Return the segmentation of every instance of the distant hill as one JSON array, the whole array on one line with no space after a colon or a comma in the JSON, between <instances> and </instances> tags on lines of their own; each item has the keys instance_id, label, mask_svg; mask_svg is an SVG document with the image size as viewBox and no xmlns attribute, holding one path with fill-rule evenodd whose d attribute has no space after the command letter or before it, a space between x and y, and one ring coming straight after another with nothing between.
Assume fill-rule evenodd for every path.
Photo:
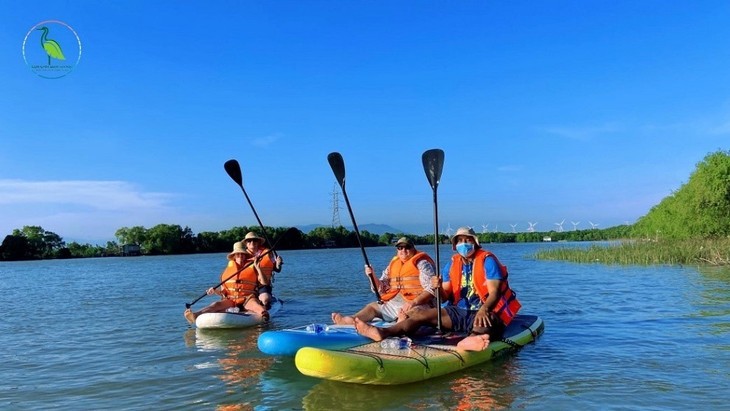
<instances>
[{"instance_id":1,"label":"distant hill","mask_svg":"<svg viewBox=\"0 0 730 411\"><path fill-rule=\"evenodd\" d=\"M400 229L387 225L383 224L365 224L361 225L357 225L360 232L367 231L373 234L381 235L387 232L395 234L398 233L404 233L404 231ZM328 225L318 224L312 224L308 225L300 225L295 227L304 233L308 233L316 228L321 227L325 227ZM352 225L343 225L347 230L352 231L354 230Z\"/></svg>"}]
</instances>

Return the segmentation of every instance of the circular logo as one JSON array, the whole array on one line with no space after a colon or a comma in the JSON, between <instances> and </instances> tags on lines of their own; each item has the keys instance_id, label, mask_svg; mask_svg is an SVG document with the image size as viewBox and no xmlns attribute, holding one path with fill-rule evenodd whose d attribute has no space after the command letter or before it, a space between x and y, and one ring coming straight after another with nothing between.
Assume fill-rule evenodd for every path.
<instances>
[{"instance_id":1,"label":"circular logo","mask_svg":"<svg viewBox=\"0 0 730 411\"><path fill-rule=\"evenodd\" d=\"M70 73L79 63L82 50L80 39L75 31L66 23L55 20L48 20L39 23L32 27L26 35L23 44L22 50L24 61L33 72L43 78L54 79L63 77Z\"/></svg>"}]
</instances>

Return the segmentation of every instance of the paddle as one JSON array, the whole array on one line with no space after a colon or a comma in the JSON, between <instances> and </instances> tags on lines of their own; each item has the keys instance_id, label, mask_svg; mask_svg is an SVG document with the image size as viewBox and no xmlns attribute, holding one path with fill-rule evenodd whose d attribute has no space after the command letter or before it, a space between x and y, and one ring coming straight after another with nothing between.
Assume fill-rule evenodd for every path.
<instances>
[{"instance_id":1,"label":"paddle","mask_svg":"<svg viewBox=\"0 0 730 411\"><path fill-rule=\"evenodd\" d=\"M271 246L271 248L264 253L257 257L256 256L256 260L259 260L272 251L275 255L274 249L281 239L287 236L287 234L297 229L294 227L292 227L280 235L275 244ZM255 262L253 260L242 268L238 270L230 276L225 279L213 287L214 289L219 287L244 270L250 266ZM191 302L185 304L186 308L189 308L197 302L203 298L208 295L206 289L206 292Z\"/></svg>"},{"instance_id":2,"label":"paddle","mask_svg":"<svg viewBox=\"0 0 730 411\"><path fill-rule=\"evenodd\" d=\"M240 166L237 160L232 159L225 162L224 167L229 176L234 180L241 189L248 203L252 210L254 215L258 222L262 230L263 235L265 240L266 240L267 244L271 244L265 228L243 186L242 175ZM274 257L278 256L274 250L273 252Z\"/></svg>"},{"instance_id":3,"label":"paddle","mask_svg":"<svg viewBox=\"0 0 730 411\"><path fill-rule=\"evenodd\" d=\"M364 247L362 243L360 235L350 203L345 188L345 168L344 161L340 153L336 152L333 152L328 155L328 161L339 185L340 185L353 225L358 242L366 265L371 267ZM376 282L374 276L370 273L369 279L376 297L379 304L382 304L383 302L377 288Z\"/></svg>"},{"instance_id":4,"label":"paddle","mask_svg":"<svg viewBox=\"0 0 730 411\"><path fill-rule=\"evenodd\" d=\"M438 210L437 191L442 172L444 160L444 152L440 149L431 149L423 153L422 158L423 165L426 176L433 191L434 215L434 238L435 252L436 274L439 281L439 287L436 291L437 301L437 332L441 333L442 322L441 313L441 305L440 284L441 278L439 270L440 265L439 254Z\"/></svg>"}]
</instances>

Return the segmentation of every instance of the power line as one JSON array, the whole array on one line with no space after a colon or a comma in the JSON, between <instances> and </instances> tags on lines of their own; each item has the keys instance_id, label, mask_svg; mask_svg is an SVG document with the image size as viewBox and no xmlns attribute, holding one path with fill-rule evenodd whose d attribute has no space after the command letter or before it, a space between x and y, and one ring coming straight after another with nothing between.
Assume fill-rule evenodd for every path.
<instances>
[{"instance_id":1,"label":"power line","mask_svg":"<svg viewBox=\"0 0 730 411\"><path fill-rule=\"evenodd\" d=\"M339 213L339 195L338 186L336 182L333 187L332 196L332 227L335 228L340 227L341 225Z\"/></svg>"}]
</instances>

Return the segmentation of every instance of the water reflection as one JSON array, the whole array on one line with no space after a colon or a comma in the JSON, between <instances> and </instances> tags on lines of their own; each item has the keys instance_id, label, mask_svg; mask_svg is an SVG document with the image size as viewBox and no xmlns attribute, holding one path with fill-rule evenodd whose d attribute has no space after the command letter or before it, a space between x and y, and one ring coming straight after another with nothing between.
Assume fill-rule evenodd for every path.
<instances>
[{"instance_id":1,"label":"water reflection","mask_svg":"<svg viewBox=\"0 0 730 411\"><path fill-rule=\"evenodd\" d=\"M450 381L449 387L453 394L451 398L452 404L443 404L448 408L459 411L476 410L490 410L510 408L515 400L515 391L509 388L517 384L519 372L519 362L511 360L497 360L497 362L481 366Z\"/></svg>"},{"instance_id":2,"label":"water reflection","mask_svg":"<svg viewBox=\"0 0 730 411\"><path fill-rule=\"evenodd\" d=\"M258 397L255 393L261 375L270 368L274 361L273 357L261 356L257 348L257 340L261 330L257 328L236 330L210 330L192 329L185 333L184 338L187 346L194 347L201 352L217 353L214 366L221 371L215 376L225 383L225 392L226 404L218 404L215 409L228 411L251 410ZM207 367L207 364L200 364L200 368Z\"/></svg>"},{"instance_id":3,"label":"water reflection","mask_svg":"<svg viewBox=\"0 0 730 411\"><path fill-rule=\"evenodd\" d=\"M488 410L512 408L520 390L516 390L521 372L519 361L514 358L496 359L493 363L482 364L465 370L424 382L393 386L384 386L353 384L329 381L322 381L313 386L302 400L302 409L314 411L331 409L354 410L400 409L435 410Z\"/></svg>"}]
</instances>

